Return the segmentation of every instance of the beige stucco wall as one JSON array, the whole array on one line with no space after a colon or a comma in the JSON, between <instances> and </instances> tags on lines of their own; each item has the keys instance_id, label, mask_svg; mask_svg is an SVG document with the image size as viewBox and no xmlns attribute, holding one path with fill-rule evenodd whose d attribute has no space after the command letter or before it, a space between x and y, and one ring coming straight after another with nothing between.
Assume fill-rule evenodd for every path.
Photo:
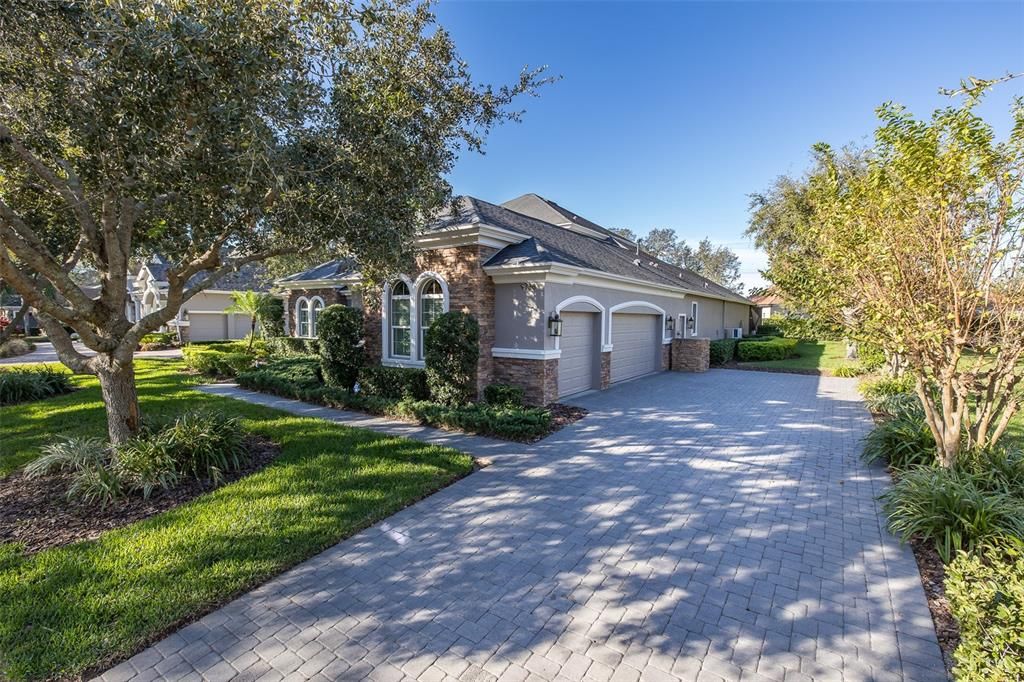
<instances>
[{"instance_id":1,"label":"beige stucco wall","mask_svg":"<svg viewBox=\"0 0 1024 682\"><path fill-rule=\"evenodd\" d=\"M686 331L686 336L718 339L727 337L733 327L742 327L745 335L749 333L749 306L690 294L684 298L662 295L653 295L624 290L586 285L547 282L543 284L496 284L496 332L495 347L528 350L553 350L555 346L553 337L548 336L546 326L549 315L558 310L599 310L592 304L587 303L585 299L591 299L604 310L602 336L605 344L610 342L609 326L612 309L623 304L638 302L654 306L676 319L676 337L681 333L680 315L690 315L692 303L696 302L698 307L696 331ZM661 313L653 308L631 306L617 311ZM565 303L575 299L576 303Z\"/></svg>"}]
</instances>

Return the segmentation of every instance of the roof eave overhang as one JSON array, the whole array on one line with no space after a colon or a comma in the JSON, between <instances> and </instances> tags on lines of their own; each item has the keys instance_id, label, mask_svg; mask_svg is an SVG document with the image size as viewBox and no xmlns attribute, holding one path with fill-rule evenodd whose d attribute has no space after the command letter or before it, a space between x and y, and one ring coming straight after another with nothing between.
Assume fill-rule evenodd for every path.
<instances>
[{"instance_id":1,"label":"roof eave overhang","mask_svg":"<svg viewBox=\"0 0 1024 682\"><path fill-rule=\"evenodd\" d=\"M361 281L361 275L349 275L341 278L330 278L311 280L279 280L274 283L277 288L291 290L298 289L321 288L341 288L357 284Z\"/></svg>"},{"instance_id":2,"label":"roof eave overhang","mask_svg":"<svg viewBox=\"0 0 1024 682\"><path fill-rule=\"evenodd\" d=\"M503 228L485 223L464 223L440 229L421 232L414 239L414 247L419 250L429 250L471 245L480 245L500 249L513 244L517 244L529 238L527 235Z\"/></svg>"},{"instance_id":3,"label":"roof eave overhang","mask_svg":"<svg viewBox=\"0 0 1024 682\"><path fill-rule=\"evenodd\" d=\"M558 263L529 264L529 263L518 264L485 266L484 270L496 284L531 282L548 282L568 284L580 284L606 287L613 286L618 290L661 295L683 299L687 296L697 296L741 304L749 305L753 304L707 291L654 283L642 280L581 267Z\"/></svg>"}]
</instances>

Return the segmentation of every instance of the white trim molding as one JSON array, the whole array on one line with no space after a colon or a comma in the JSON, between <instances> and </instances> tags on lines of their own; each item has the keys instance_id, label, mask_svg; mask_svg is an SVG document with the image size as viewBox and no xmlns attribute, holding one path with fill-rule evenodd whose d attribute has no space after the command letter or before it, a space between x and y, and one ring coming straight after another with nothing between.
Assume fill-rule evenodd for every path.
<instances>
[{"instance_id":1,"label":"white trim molding","mask_svg":"<svg viewBox=\"0 0 1024 682\"><path fill-rule=\"evenodd\" d=\"M610 342L610 337L606 337L607 322L606 321L606 309L602 304L592 297L583 295L577 295L566 298L555 306L554 312L560 315L561 310L570 305L578 303L584 303L596 307L599 312L600 336L601 339ZM560 350L560 336L555 336L555 350Z\"/></svg>"},{"instance_id":2,"label":"white trim molding","mask_svg":"<svg viewBox=\"0 0 1024 682\"><path fill-rule=\"evenodd\" d=\"M560 358L561 351L557 349L553 350L545 349L532 349L500 348L492 348L492 356L496 358L526 359L531 360L539 360L556 359Z\"/></svg>"},{"instance_id":3,"label":"white trim molding","mask_svg":"<svg viewBox=\"0 0 1024 682\"><path fill-rule=\"evenodd\" d=\"M402 273L383 286L381 300L381 364L388 366L405 367L424 367L420 346L420 300L422 287L430 281L437 281L441 288L443 296L442 311L448 313L450 309L450 291L446 279L436 272L426 271L417 276L415 280ZM410 356L393 356L391 348L392 342L390 324L390 302L392 286L399 279L409 288L410 312Z\"/></svg>"},{"instance_id":4,"label":"white trim molding","mask_svg":"<svg viewBox=\"0 0 1024 682\"><path fill-rule=\"evenodd\" d=\"M631 301L623 303L616 304L609 309L609 328L608 333L609 341L612 337L612 326L615 312L622 309L632 307L640 307L650 309L656 311L661 317L660 325L662 340L662 344L671 343L672 337L667 335L665 330L666 324L666 311L657 305L644 301Z\"/></svg>"}]
</instances>

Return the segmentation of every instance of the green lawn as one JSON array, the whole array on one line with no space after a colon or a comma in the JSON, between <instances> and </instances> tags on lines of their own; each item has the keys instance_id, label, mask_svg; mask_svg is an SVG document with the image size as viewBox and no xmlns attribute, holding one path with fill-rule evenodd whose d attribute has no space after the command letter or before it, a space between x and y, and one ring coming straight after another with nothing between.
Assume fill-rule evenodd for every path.
<instances>
[{"instance_id":1,"label":"green lawn","mask_svg":"<svg viewBox=\"0 0 1024 682\"><path fill-rule=\"evenodd\" d=\"M16 545L0 545L0 678L27 679L77 676L132 654L156 636L241 593L473 470L471 457L453 450L351 428L194 391L180 361L139 361L140 401L145 414L176 412L184 408L211 407L240 416L248 428L279 443L283 455L269 467L156 517L110 532L95 540L23 556ZM8 471L35 456L39 446L57 434L103 435L105 426L97 381L80 377L81 391L60 398L4 408L3 466Z\"/></svg>"},{"instance_id":2,"label":"green lawn","mask_svg":"<svg viewBox=\"0 0 1024 682\"><path fill-rule=\"evenodd\" d=\"M804 371L811 371L815 370L829 373L840 366L853 365L856 361L845 360L846 347L843 341L801 341L795 348L796 357L783 360L756 362L744 362L738 363L739 367L744 367Z\"/></svg>"}]
</instances>

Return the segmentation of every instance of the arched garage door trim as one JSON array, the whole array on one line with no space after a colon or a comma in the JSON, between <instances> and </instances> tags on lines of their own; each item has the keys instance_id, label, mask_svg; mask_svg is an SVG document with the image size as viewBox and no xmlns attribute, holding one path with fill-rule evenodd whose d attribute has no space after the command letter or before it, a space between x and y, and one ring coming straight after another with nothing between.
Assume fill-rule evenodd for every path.
<instances>
[{"instance_id":1,"label":"arched garage door trim","mask_svg":"<svg viewBox=\"0 0 1024 682\"><path fill-rule=\"evenodd\" d=\"M665 336L666 316L666 311L657 305L644 301L630 301L612 306L609 310L608 339L609 345L611 344L612 334L612 324L614 320L612 313L626 308L637 307L646 308L654 311L661 316L660 326L662 337L662 343L670 343L672 340L671 336Z\"/></svg>"},{"instance_id":2,"label":"arched garage door trim","mask_svg":"<svg viewBox=\"0 0 1024 682\"><path fill-rule=\"evenodd\" d=\"M562 310L568 306L578 303L588 304L594 307L599 314L600 334L600 339L605 339L606 319L607 312L604 306L592 297L581 295L576 295L563 300L555 308L555 313L560 314ZM560 337L554 337L556 350L560 349ZM609 350L605 348L601 350Z\"/></svg>"}]
</instances>

